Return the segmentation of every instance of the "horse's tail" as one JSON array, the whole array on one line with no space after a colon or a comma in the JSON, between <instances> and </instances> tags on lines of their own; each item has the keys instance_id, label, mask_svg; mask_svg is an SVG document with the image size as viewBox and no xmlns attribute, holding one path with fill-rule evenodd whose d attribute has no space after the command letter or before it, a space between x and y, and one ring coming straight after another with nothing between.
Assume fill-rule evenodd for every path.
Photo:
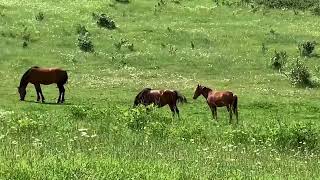
<instances>
[{"instance_id":1,"label":"horse's tail","mask_svg":"<svg viewBox=\"0 0 320 180\"><path fill-rule=\"evenodd\" d=\"M235 114L237 120L238 122L238 99L237 95L233 95L233 99L232 108L234 114Z\"/></svg>"},{"instance_id":2,"label":"horse's tail","mask_svg":"<svg viewBox=\"0 0 320 180\"><path fill-rule=\"evenodd\" d=\"M175 92L177 98L177 102L183 103L187 103L187 101L186 97L179 92L175 90L174 92Z\"/></svg>"}]
</instances>

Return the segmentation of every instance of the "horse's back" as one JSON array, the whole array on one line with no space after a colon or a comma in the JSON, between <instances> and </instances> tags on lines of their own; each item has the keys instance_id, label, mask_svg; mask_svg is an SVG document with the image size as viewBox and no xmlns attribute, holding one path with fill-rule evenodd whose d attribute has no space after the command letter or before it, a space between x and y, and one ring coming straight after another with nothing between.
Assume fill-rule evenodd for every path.
<instances>
[{"instance_id":1,"label":"horse's back","mask_svg":"<svg viewBox=\"0 0 320 180\"><path fill-rule=\"evenodd\" d=\"M30 74L29 81L34 84L44 84L46 85L54 83L66 83L68 76L66 71L60 68L47 68L37 67L33 67L31 70Z\"/></svg>"},{"instance_id":2,"label":"horse's back","mask_svg":"<svg viewBox=\"0 0 320 180\"><path fill-rule=\"evenodd\" d=\"M212 93L208 98L208 102L215 105L219 107L228 105L232 103L233 101L233 92L229 91L216 91Z\"/></svg>"}]
</instances>

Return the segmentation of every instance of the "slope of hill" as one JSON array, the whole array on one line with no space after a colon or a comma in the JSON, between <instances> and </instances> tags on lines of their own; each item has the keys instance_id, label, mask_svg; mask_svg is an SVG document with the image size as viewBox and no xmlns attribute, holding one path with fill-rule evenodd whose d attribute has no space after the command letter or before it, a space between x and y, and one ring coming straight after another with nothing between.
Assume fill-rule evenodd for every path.
<instances>
[{"instance_id":1,"label":"slope of hill","mask_svg":"<svg viewBox=\"0 0 320 180\"><path fill-rule=\"evenodd\" d=\"M262 7L216 5L210 0L167 1L133 0L129 3L120 3L115 1L81 0L68 1L50 0L2 0L0 4L0 98L0 175L1 179L38 179L49 178L68 179L72 178L87 179L180 179L257 178L319 178L320 105L318 88L294 88L287 78L270 67L270 60L275 51L287 51L288 65L284 70L289 72L291 63L299 56L298 44L303 41L313 41L320 42L319 17L311 15L308 11L299 11L267 9ZM48 103L36 103L34 86L28 85L26 102L20 102L16 88L23 73L33 65L48 67L60 67L68 70L69 78L66 90L66 104L54 105L59 91L54 85L41 86ZM134 97L144 87L176 89L188 97L189 104L180 105L181 119L172 119L168 106L145 113L145 108L131 109ZM233 90L239 97L240 125L229 125L226 108L219 108L218 113L219 122L214 122L204 99L192 100L194 88L199 83L218 90ZM79 26L84 26L95 51L84 53L78 48ZM317 48L313 56L301 59L309 69L315 82L320 75ZM97 26L95 15L105 14L113 19L118 28L111 30Z\"/></svg>"}]
</instances>

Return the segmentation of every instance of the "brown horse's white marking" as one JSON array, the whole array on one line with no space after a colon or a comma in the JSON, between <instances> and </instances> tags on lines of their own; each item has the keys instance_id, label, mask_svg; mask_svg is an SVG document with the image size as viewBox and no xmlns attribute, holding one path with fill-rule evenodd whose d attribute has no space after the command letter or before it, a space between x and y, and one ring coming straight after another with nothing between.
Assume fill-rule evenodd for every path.
<instances>
[{"instance_id":1,"label":"brown horse's white marking","mask_svg":"<svg viewBox=\"0 0 320 180\"><path fill-rule=\"evenodd\" d=\"M230 120L229 122L231 123L233 113L235 114L237 122L238 122L238 110L237 105L238 99L236 95L229 91L214 91L211 89L204 86L198 85L194 93L193 99L197 99L201 94L205 97L206 101L212 112L213 118L217 119L217 107L221 107L226 106L230 116Z\"/></svg>"},{"instance_id":2,"label":"brown horse's white marking","mask_svg":"<svg viewBox=\"0 0 320 180\"><path fill-rule=\"evenodd\" d=\"M28 84L29 83L34 84L36 90L37 96L37 101L41 101L40 100L41 97L43 103L45 100L40 85L41 84L47 85L51 84L56 83L59 89L59 95L57 103L63 103L65 100L64 95L65 97L65 92L64 85L67 81L68 80L68 76L66 71L58 68L42 68L35 66L27 70L23 75L21 79L20 84L18 88L18 91L20 95L20 100L24 101L26 94L26 88Z\"/></svg>"}]
</instances>

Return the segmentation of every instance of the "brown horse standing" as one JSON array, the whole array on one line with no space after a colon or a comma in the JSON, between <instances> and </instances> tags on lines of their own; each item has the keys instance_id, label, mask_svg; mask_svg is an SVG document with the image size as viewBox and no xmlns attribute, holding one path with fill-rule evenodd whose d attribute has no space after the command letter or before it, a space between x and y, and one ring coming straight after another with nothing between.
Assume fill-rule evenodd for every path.
<instances>
[{"instance_id":1,"label":"brown horse standing","mask_svg":"<svg viewBox=\"0 0 320 180\"><path fill-rule=\"evenodd\" d=\"M205 97L206 101L212 112L213 118L217 119L217 107L221 107L226 106L230 116L230 123L231 125L232 116L233 112L235 114L237 122L238 122L238 112L237 103L238 99L236 95L229 91L214 91L211 89L204 86L198 85L194 93L193 99L197 99L201 94Z\"/></svg>"},{"instance_id":2,"label":"brown horse standing","mask_svg":"<svg viewBox=\"0 0 320 180\"><path fill-rule=\"evenodd\" d=\"M68 76L66 71L58 68L42 68L35 66L33 66L24 73L21 79L19 87L18 86L18 91L20 95L20 99L22 102L25 98L26 94L26 88L29 82L30 83L34 84L36 90L37 96L37 101L40 101L40 97L43 103L45 100L44 96L43 96L40 84L48 85L51 84L56 83L58 88L59 88L59 95L57 103L63 103L65 100L64 95L65 97L65 93L64 84L66 84L68 79Z\"/></svg>"},{"instance_id":3,"label":"brown horse standing","mask_svg":"<svg viewBox=\"0 0 320 180\"><path fill-rule=\"evenodd\" d=\"M157 90L148 88L144 88L141 92L139 92L134 101L134 106L138 106L140 104L144 104L142 105L147 106L151 104L154 104L159 107L162 107L168 104L174 116L176 112L179 118L179 110L177 106L177 102L186 103L187 99L182 94L175 90Z\"/></svg>"}]
</instances>

